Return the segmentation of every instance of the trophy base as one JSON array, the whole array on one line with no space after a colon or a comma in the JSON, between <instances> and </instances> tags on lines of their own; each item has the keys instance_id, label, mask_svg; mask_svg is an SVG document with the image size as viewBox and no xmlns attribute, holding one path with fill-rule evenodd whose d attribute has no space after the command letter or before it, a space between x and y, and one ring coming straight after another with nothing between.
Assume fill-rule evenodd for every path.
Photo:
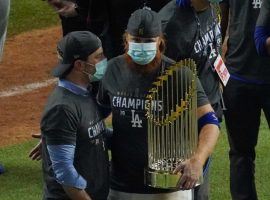
<instances>
[{"instance_id":1,"label":"trophy base","mask_svg":"<svg viewBox=\"0 0 270 200\"><path fill-rule=\"evenodd\" d=\"M155 171L151 169L147 169L146 171L145 169L145 184L149 186L154 188L169 189L177 189L179 188L178 185L180 178L181 180L182 174L173 174L168 172L160 171ZM197 186L203 183L203 178L202 175L196 185Z\"/></svg>"}]
</instances>

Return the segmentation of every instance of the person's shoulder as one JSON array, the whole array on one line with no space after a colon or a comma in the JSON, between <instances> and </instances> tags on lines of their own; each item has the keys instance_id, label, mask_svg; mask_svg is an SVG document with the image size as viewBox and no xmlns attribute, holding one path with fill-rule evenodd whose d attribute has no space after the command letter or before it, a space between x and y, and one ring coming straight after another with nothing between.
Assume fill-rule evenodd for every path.
<instances>
[{"instance_id":1,"label":"person's shoulder","mask_svg":"<svg viewBox=\"0 0 270 200\"><path fill-rule=\"evenodd\" d=\"M47 110L47 112L51 110L60 109L64 110L65 109L71 111L72 111L76 109L76 105L77 99L75 98L73 93L64 88L57 86L50 95L48 99L47 103L45 107L45 113Z\"/></svg>"},{"instance_id":2,"label":"person's shoulder","mask_svg":"<svg viewBox=\"0 0 270 200\"><path fill-rule=\"evenodd\" d=\"M41 124L47 124L47 122L54 121L69 119L70 117L73 119L78 119L76 111L72 105L65 102L54 102L56 103L48 104L46 106L41 119Z\"/></svg>"},{"instance_id":3,"label":"person's shoulder","mask_svg":"<svg viewBox=\"0 0 270 200\"><path fill-rule=\"evenodd\" d=\"M167 24L170 19L173 15L175 11L176 5L177 4L173 1L172 1L168 3L158 12L158 14L160 19L162 23L162 27L164 31L165 29Z\"/></svg>"},{"instance_id":4,"label":"person's shoulder","mask_svg":"<svg viewBox=\"0 0 270 200\"><path fill-rule=\"evenodd\" d=\"M109 74L115 73L118 73L126 64L126 62L125 55L120 55L118 56L113 58L108 61L108 66L106 72L107 76Z\"/></svg>"},{"instance_id":5,"label":"person's shoulder","mask_svg":"<svg viewBox=\"0 0 270 200\"><path fill-rule=\"evenodd\" d=\"M118 56L113 58L109 60L108 65L108 67L114 65L112 66L119 65L125 62L125 55L120 55Z\"/></svg>"}]
</instances>

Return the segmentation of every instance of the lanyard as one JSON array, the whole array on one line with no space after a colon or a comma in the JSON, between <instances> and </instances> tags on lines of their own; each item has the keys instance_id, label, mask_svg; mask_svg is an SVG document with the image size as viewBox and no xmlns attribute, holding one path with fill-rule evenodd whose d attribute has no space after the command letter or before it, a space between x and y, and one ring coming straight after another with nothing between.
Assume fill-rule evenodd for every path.
<instances>
[{"instance_id":1,"label":"lanyard","mask_svg":"<svg viewBox=\"0 0 270 200\"><path fill-rule=\"evenodd\" d=\"M197 30L199 38L199 40L203 46L203 48L200 57L200 59L201 61L206 54L207 58L206 62L210 67L211 65L212 70L215 71L213 65L210 60L210 57L212 49L209 45L210 44L205 44L205 43L202 38L204 37L203 34L203 32L201 26L200 20L196 11L193 8L193 11L197 25ZM213 49L214 47L217 54L218 54L219 51L218 48L217 36L216 27L218 24L214 14L214 10L212 6L211 7L211 16L212 20L211 25L213 32L213 39L212 43ZM204 70L205 68L205 67L201 69ZM196 34L197 36L197 33Z\"/></svg>"}]
</instances>

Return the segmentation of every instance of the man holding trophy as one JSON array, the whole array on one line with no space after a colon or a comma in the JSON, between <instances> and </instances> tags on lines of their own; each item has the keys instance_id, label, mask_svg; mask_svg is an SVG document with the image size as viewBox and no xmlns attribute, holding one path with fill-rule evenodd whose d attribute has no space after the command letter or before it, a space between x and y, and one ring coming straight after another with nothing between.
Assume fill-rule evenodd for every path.
<instances>
[{"instance_id":1,"label":"man holding trophy","mask_svg":"<svg viewBox=\"0 0 270 200\"><path fill-rule=\"evenodd\" d=\"M112 108L113 124L114 132L111 143L112 160L110 200L127 200L131 199L142 200L148 199L165 200L193 199L192 189L202 181L203 167L213 150L219 135L219 123L196 75L196 66L192 60L186 60L176 63L163 55L165 48L165 43L162 35L161 22L155 12L144 8L134 12L129 20L126 32L124 36L125 54L110 60L107 71L102 81L98 96L98 102L103 106Z\"/></svg>"}]
</instances>

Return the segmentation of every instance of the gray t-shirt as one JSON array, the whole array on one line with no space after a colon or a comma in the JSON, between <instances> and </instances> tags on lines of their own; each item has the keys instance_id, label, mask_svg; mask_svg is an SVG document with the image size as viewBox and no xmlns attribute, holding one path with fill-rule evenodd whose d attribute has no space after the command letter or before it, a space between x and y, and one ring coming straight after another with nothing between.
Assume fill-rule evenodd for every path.
<instances>
[{"instance_id":1,"label":"gray t-shirt","mask_svg":"<svg viewBox=\"0 0 270 200\"><path fill-rule=\"evenodd\" d=\"M42 148L43 173L45 182L44 187L44 200L59 199L69 199L62 187L56 180L49 155L46 146L49 145L75 145L74 166L78 172L87 182L87 186L86 191L93 200L103 200L107 198L109 187L109 167L107 149L105 148L103 136L105 129L105 124L98 110L97 104L91 95L85 96L77 95L64 88L57 86L49 98L42 117L41 123L42 141L44 148Z\"/></svg>"},{"instance_id":2,"label":"gray t-shirt","mask_svg":"<svg viewBox=\"0 0 270 200\"><path fill-rule=\"evenodd\" d=\"M226 55L226 65L232 75L236 75L247 80L258 82L270 83L270 57L262 57L258 55L256 49L254 39L254 32L256 23L262 3L262 0L223 0L222 3L226 3L229 7L230 11L229 28L229 37L227 45L228 49Z\"/></svg>"},{"instance_id":3,"label":"gray t-shirt","mask_svg":"<svg viewBox=\"0 0 270 200\"><path fill-rule=\"evenodd\" d=\"M197 63L198 76L208 98L212 105L216 104L220 102L221 94L219 90L219 79L217 74L214 70L213 64L215 61L220 51L221 43L221 34L219 25L214 11L210 8L202 12L196 12L191 8L181 8L176 5L175 1L170 1L159 13L162 21L163 29L167 42L165 55L174 60L178 61L185 58L191 58Z\"/></svg>"},{"instance_id":4,"label":"gray t-shirt","mask_svg":"<svg viewBox=\"0 0 270 200\"><path fill-rule=\"evenodd\" d=\"M257 22L256 26L264 26L268 28L270 28L270 0L264 0L262 4L262 5L259 16Z\"/></svg>"},{"instance_id":5,"label":"gray t-shirt","mask_svg":"<svg viewBox=\"0 0 270 200\"><path fill-rule=\"evenodd\" d=\"M107 70L103 78L98 95L98 101L101 105L111 107L112 109L112 123L114 131L112 138L112 144L111 149L112 155L111 184L111 188L120 191L134 193L154 193L169 192L172 190L166 190L156 189L145 186L144 181L144 170L147 164L147 122L145 106L146 102L146 96L153 85L152 84L161 73L164 70L169 68L174 62L164 56L161 65L155 72L146 75L137 72L129 67L124 55L122 55L109 61ZM197 78L197 85L198 107L209 103L200 83ZM190 76L190 71L187 70L183 73L186 73L187 81ZM160 102L156 102L154 108L160 108Z\"/></svg>"}]
</instances>

